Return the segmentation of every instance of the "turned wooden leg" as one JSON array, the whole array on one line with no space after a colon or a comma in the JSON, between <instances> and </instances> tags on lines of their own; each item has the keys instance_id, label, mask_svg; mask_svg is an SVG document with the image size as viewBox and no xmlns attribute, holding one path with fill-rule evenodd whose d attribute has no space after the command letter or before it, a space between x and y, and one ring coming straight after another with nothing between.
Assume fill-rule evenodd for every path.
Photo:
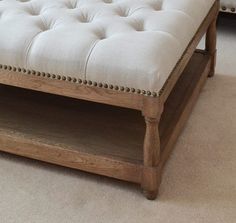
<instances>
[{"instance_id":1,"label":"turned wooden leg","mask_svg":"<svg viewBox=\"0 0 236 223\"><path fill-rule=\"evenodd\" d=\"M143 170L142 187L144 191L144 193L148 199L153 200L157 197L160 180L161 176L160 172L161 172L159 164L160 160L160 142L158 126L159 122L159 119L145 117L146 127L146 131L144 143L144 165Z\"/></svg>"},{"instance_id":2,"label":"turned wooden leg","mask_svg":"<svg viewBox=\"0 0 236 223\"><path fill-rule=\"evenodd\" d=\"M211 24L209 27L207 31L206 38L206 50L212 58L211 61L211 70L208 76L211 77L213 77L215 73L216 57L216 51L217 53L216 46L216 40L217 32L216 25L217 17Z\"/></svg>"}]
</instances>

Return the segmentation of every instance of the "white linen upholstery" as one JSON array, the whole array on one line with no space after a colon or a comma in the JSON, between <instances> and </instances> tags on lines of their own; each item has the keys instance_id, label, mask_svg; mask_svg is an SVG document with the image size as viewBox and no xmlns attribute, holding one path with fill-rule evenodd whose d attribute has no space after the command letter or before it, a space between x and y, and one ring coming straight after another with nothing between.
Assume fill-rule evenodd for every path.
<instances>
[{"instance_id":1,"label":"white linen upholstery","mask_svg":"<svg viewBox=\"0 0 236 223\"><path fill-rule=\"evenodd\" d=\"M221 0L221 9L224 11L236 12L236 0Z\"/></svg>"},{"instance_id":2,"label":"white linen upholstery","mask_svg":"<svg viewBox=\"0 0 236 223\"><path fill-rule=\"evenodd\" d=\"M191 40L213 4L214 0L85 0L0 0L0 64L9 65L53 74L57 74L121 86L156 92L160 90Z\"/></svg>"}]
</instances>

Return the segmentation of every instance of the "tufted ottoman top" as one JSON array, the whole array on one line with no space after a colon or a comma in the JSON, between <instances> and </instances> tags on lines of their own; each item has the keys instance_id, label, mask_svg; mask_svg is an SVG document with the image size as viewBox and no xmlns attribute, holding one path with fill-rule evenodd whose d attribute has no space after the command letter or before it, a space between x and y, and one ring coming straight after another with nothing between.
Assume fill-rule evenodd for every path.
<instances>
[{"instance_id":1,"label":"tufted ottoman top","mask_svg":"<svg viewBox=\"0 0 236 223\"><path fill-rule=\"evenodd\" d=\"M213 4L215 0L85 0L0 0L0 64L23 68L53 74L75 77L79 79L156 92L160 90L191 40Z\"/></svg>"}]
</instances>

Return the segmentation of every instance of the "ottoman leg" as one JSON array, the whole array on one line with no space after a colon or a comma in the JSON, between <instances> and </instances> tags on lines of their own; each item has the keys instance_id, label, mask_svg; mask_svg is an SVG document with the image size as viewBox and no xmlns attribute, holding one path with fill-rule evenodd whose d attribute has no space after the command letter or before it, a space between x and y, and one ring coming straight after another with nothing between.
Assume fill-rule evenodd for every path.
<instances>
[{"instance_id":1,"label":"ottoman leg","mask_svg":"<svg viewBox=\"0 0 236 223\"><path fill-rule=\"evenodd\" d=\"M159 132L158 128L159 120L154 118L145 117L146 127L146 131L144 143L144 162L143 171L142 182L142 186L144 193L147 198L148 199L152 200L156 199L161 178L161 169L159 164L160 162L160 141Z\"/></svg>"},{"instance_id":2,"label":"ottoman leg","mask_svg":"<svg viewBox=\"0 0 236 223\"><path fill-rule=\"evenodd\" d=\"M217 53L216 46L216 35L217 31L216 26L217 17L210 25L207 31L206 36L206 50L212 58L211 61L211 70L208 76L211 77L213 77L215 73L216 57L216 51Z\"/></svg>"}]
</instances>

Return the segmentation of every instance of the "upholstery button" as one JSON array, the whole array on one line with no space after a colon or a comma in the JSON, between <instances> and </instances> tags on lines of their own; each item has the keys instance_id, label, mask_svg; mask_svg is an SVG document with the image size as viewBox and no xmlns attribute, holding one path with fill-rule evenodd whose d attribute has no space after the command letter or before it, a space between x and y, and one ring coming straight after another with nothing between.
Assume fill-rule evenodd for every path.
<instances>
[{"instance_id":1,"label":"upholstery button","mask_svg":"<svg viewBox=\"0 0 236 223\"><path fill-rule=\"evenodd\" d=\"M144 21L133 21L133 23L132 21L130 25L135 29L135 30L139 32L144 31L145 31L144 26Z\"/></svg>"},{"instance_id":2,"label":"upholstery button","mask_svg":"<svg viewBox=\"0 0 236 223\"><path fill-rule=\"evenodd\" d=\"M16 1L23 2L29 2L31 0L18 0Z\"/></svg>"},{"instance_id":3,"label":"upholstery button","mask_svg":"<svg viewBox=\"0 0 236 223\"><path fill-rule=\"evenodd\" d=\"M95 34L98 38L100 40L106 39L107 37L106 31L103 29L99 29L101 30L97 30L94 32Z\"/></svg>"},{"instance_id":4,"label":"upholstery button","mask_svg":"<svg viewBox=\"0 0 236 223\"><path fill-rule=\"evenodd\" d=\"M86 17L82 17L78 19L80 20L79 21L82 23L89 23L93 21L91 20Z\"/></svg>"},{"instance_id":5,"label":"upholstery button","mask_svg":"<svg viewBox=\"0 0 236 223\"><path fill-rule=\"evenodd\" d=\"M118 15L121 17L128 17L129 16L129 12L127 11L120 10L119 12L118 10Z\"/></svg>"},{"instance_id":6,"label":"upholstery button","mask_svg":"<svg viewBox=\"0 0 236 223\"><path fill-rule=\"evenodd\" d=\"M88 13L81 13L81 14L78 19L80 19L78 20L82 23L89 23L93 21L93 17L88 15L86 14Z\"/></svg>"},{"instance_id":7,"label":"upholstery button","mask_svg":"<svg viewBox=\"0 0 236 223\"><path fill-rule=\"evenodd\" d=\"M113 3L113 0L103 0L104 3L109 4Z\"/></svg>"},{"instance_id":8,"label":"upholstery button","mask_svg":"<svg viewBox=\"0 0 236 223\"><path fill-rule=\"evenodd\" d=\"M156 11L161 11L162 9L162 4L158 3L160 4L156 4L154 5L153 3L152 8Z\"/></svg>"},{"instance_id":9,"label":"upholstery button","mask_svg":"<svg viewBox=\"0 0 236 223\"><path fill-rule=\"evenodd\" d=\"M66 7L69 9L75 9L77 6L77 4L73 5L72 4L71 2L69 5L68 3Z\"/></svg>"},{"instance_id":10,"label":"upholstery button","mask_svg":"<svg viewBox=\"0 0 236 223\"><path fill-rule=\"evenodd\" d=\"M98 36L99 40L103 40L107 38L105 33L103 34L101 34Z\"/></svg>"},{"instance_id":11,"label":"upholstery button","mask_svg":"<svg viewBox=\"0 0 236 223\"><path fill-rule=\"evenodd\" d=\"M32 16L39 16L41 14L34 11L30 11L29 14Z\"/></svg>"},{"instance_id":12,"label":"upholstery button","mask_svg":"<svg viewBox=\"0 0 236 223\"><path fill-rule=\"evenodd\" d=\"M40 27L43 33L44 32L48 31L52 29L53 29L53 27L49 25L43 24L44 25Z\"/></svg>"}]
</instances>

